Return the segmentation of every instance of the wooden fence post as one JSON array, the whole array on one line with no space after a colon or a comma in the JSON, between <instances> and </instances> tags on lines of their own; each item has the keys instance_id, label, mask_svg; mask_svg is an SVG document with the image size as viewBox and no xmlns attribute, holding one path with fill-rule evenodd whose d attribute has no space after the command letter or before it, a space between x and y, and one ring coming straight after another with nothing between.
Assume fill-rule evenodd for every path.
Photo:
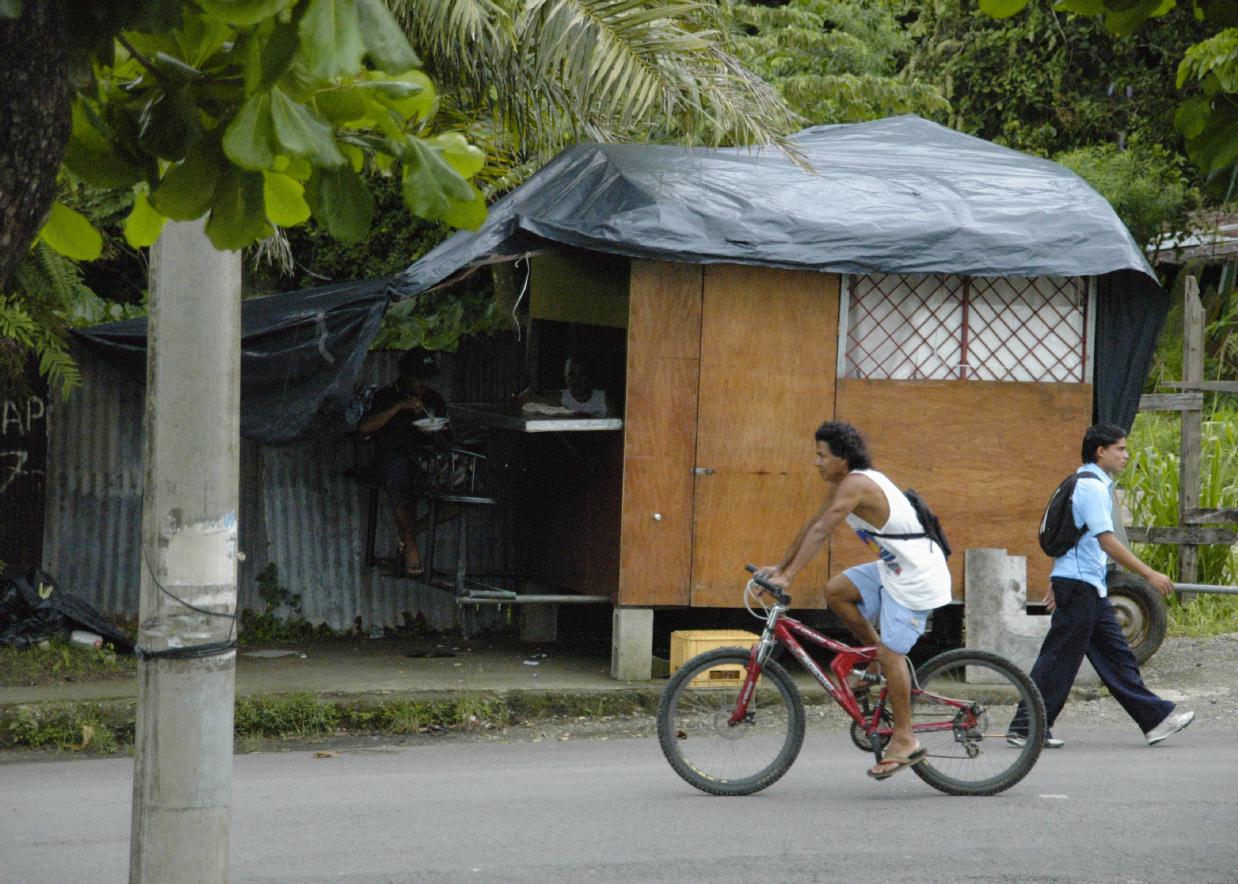
<instances>
[{"instance_id":1,"label":"wooden fence post","mask_svg":"<svg viewBox=\"0 0 1238 884\"><path fill-rule=\"evenodd\" d=\"M1186 526L1186 513L1199 507L1201 487L1202 407L1201 401L1201 408L1181 411L1179 498L1179 526ZM1204 318L1197 279L1193 276L1187 276L1184 287L1183 370L1183 385L1200 384L1203 379L1203 330ZM1198 546L1184 543L1179 549L1179 583L1197 583ZM1180 592L1179 599L1184 603L1190 602L1196 594Z\"/></svg>"}]
</instances>

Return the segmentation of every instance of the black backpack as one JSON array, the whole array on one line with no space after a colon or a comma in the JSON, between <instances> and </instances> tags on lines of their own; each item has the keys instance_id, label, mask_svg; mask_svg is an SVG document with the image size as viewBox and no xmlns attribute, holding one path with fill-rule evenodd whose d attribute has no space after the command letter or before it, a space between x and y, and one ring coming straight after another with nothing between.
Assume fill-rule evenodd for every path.
<instances>
[{"instance_id":1,"label":"black backpack","mask_svg":"<svg viewBox=\"0 0 1238 884\"><path fill-rule=\"evenodd\" d=\"M898 534L890 533L873 533L872 536L889 539L904 540L920 538L928 538L930 542L940 546L944 554L948 558L952 551L939 520L919 494L912 488L908 488L903 491L913 509L923 530L922 532Z\"/></svg>"},{"instance_id":2,"label":"black backpack","mask_svg":"<svg viewBox=\"0 0 1238 884\"><path fill-rule=\"evenodd\" d=\"M1038 539L1043 552L1050 557L1056 558L1064 555L1077 544L1079 540L1086 532L1086 528L1080 528L1075 525L1072 508L1073 492L1077 483L1080 478L1099 479L1093 472L1073 473L1061 482L1050 497L1041 520Z\"/></svg>"}]
</instances>

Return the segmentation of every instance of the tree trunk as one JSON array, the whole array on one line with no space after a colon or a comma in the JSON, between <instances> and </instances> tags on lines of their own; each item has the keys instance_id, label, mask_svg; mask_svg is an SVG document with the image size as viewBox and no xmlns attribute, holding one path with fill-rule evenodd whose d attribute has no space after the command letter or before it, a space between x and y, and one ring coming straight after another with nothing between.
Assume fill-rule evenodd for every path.
<instances>
[{"instance_id":1,"label":"tree trunk","mask_svg":"<svg viewBox=\"0 0 1238 884\"><path fill-rule=\"evenodd\" d=\"M11 275L45 220L56 193L56 179L71 130L70 90L63 25L65 12L63 0L27 0L20 19L0 19L0 292L7 290Z\"/></svg>"}]
</instances>

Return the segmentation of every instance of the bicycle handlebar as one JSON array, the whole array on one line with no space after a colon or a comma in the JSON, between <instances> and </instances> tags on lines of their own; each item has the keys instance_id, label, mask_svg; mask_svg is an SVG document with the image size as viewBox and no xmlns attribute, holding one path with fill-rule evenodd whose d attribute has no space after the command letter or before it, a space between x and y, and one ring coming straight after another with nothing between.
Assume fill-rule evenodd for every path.
<instances>
[{"instance_id":1,"label":"bicycle handlebar","mask_svg":"<svg viewBox=\"0 0 1238 884\"><path fill-rule=\"evenodd\" d=\"M756 576L758 568L751 564L746 564L745 568L749 573L753 574L752 581L762 589L774 596L779 603L785 606L790 606L792 599L783 589Z\"/></svg>"}]
</instances>

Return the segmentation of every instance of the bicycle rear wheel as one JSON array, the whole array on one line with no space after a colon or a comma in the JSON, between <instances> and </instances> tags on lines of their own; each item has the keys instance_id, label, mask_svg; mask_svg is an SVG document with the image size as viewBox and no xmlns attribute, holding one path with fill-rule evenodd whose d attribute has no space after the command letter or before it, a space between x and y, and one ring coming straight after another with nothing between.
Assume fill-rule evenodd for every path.
<instances>
[{"instance_id":1,"label":"bicycle rear wheel","mask_svg":"<svg viewBox=\"0 0 1238 884\"><path fill-rule=\"evenodd\" d=\"M928 752L926 759L912 768L927 784L952 795L991 795L1004 791L1017 783L1032 769L1040 754L1046 728L1044 706L1039 691L1026 673L998 654L961 648L938 655L925 663L916 673L919 690L912 690L913 726L920 744ZM1006 742L1007 729L1020 702L1028 709L1029 740L1019 749Z\"/></svg>"},{"instance_id":2,"label":"bicycle rear wheel","mask_svg":"<svg viewBox=\"0 0 1238 884\"><path fill-rule=\"evenodd\" d=\"M801 695L787 672L772 660L765 663L747 709L745 720L733 726L729 722L748 672L749 652L741 648L720 648L695 656L675 673L664 692L657 717L657 731L663 752L673 769L691 785L710 794L731 796L752 794L772 784L787 772L801 749L805 729L805 718Z\"/></svg>"}]
</instances>

